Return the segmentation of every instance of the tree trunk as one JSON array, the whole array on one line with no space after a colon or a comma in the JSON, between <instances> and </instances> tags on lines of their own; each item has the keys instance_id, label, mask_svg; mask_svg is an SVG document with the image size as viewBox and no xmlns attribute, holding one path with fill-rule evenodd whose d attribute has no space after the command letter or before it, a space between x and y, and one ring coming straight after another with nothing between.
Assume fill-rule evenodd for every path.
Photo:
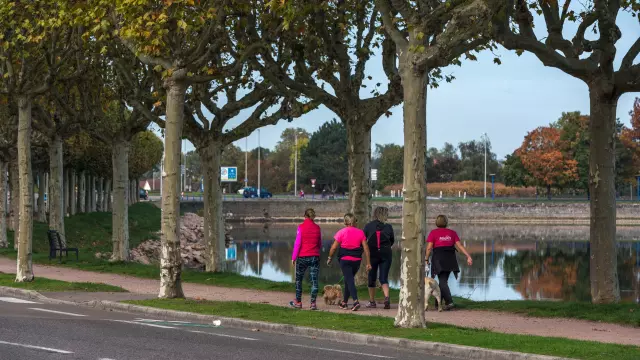
<instances>
[{"instance_id":1,"label":"tree trunk","mask_svg":"<svg viewBox=\"0 0 640 360\"><path fill-rule=\"evenodd\" d=\"M426 90L428 82L427 71L412 68L410 54L401 59L401 73L404 90L404 169L402 234L401 247L401 284L398 313L395 319L395 325L399 327L412 328L426 327L424 309L424 279L425 275L424 264L424 244L426 236L426 105Z\"/></svg>"},{"instance_id":2,"label":"tree trunk","mask_svg":"<svg viewBox=\"0 0 640 360\"><path fill-rule=\"evenodd\" d=\"M96 207L98 212L104 212L104 203L103 205L104 197L104 178L100 177L98 177L97 182L97 203Z\"/></svg>"},{"instance_id":3,"label":"tree trunk","mask_svg":"<svg viewBox=\"0 0 640 360\"><path fill-rule=\"evenodd\" d=\"M7 168L7 163L0 159L0 248L8 248L7 229Z\"/></svg>"},{"instance_id":4,"label":"tree trunk","mask_svg":"<svg viewBox=\"0 0 640 360\"><path fill-rule=\"evenodd\" d=\"M97 208L96 207L97 203L96 178L96 177L92 175L91 178L90 184L91 202L91 211L93 212L97 212Z\"/></svg>"},{"instance_id":5,"label":"tree trunk","mask_svg":"<svg viewBox=\"0 0 640 360\"><path fill-rule=\"evenodd\" d=\"M371 171L371 128L367 123L370 119L362 118L359 114L352 117L346 121L347 137L348 170L349 180L349 206L350 212L354 214L357 220L357 225L361 230L371 218L371 181L370 177ZM368 276L366 269L366 262L362 260L360 269L356 275L356 285L361 286L367 284Z\"/></svg>"},{"instance_id":6,"label":"tree trunk","mask_svg":"<svg viewBox=\"0 0 640 360\"><path fill-rule=\"evenodd\" d=\"M140 188L139 184L140 182L138 178L137 177L134 181L135 193L135 197L134 195L135 201L133 202L138 203L140 202Z\"/></svg>"},{"instance_id":7,"label":"tree trunk","mask_svg":"<svg viewBox=\"0 0 640 360\"><path fill-rule=\"evenodd\" d=\"M101 187L101 195L100 208L102 212L108 212L107 205L107 190L108 180L101 178L100 189Z\"/></svg>"},{"instance_id":8,"label":"tree trunk","mask_svg":"<svg viewBox=\"0 0 640 360\"><path fill-rule=\"evenodd\" d=\"M113 144L112 155L112 167L114 187L114 201L112 215L112 243L113 247L111 261L127 261L129 258L129 237L128 214L128 194L127 187L129 183L128 178L128 161L130 142L120 139Z\"/></svg>"},{"instance_id":9,"label":"tree trunk","mask_svg":"<svg viewBox=\"0 0 640 360\"><path fill-rule=\"evenodd\" d=\"M63 216L68 216L70 212L70 188L69 190L70 182L70 174L68 169L63 166L64 170L63 174L64 174L63 182L64 196L63 204L64 202L63 212Z\"/></svg>"},{"instance_id":10,"label":"tree trunk","mask_svg":"<svg viewBox=\"0 0 640 360\"><path fill-rule=\"evenodd\" d=\"M58 231L64 243L65 237L64 218L64 202L63 195L66 195L64 189L63 148L63 144L62 139L56 135L50 140L49 151L50 174L49 189L49 229Z\"/></svg>"},{"instance_id":11,"label":"tree trunk","mask_svg":"<svg viewBox=\"0 0 640 360\"><path fill-rule=\"evenodd\" d=\"M9 162L10 195L10 217L9 230L16 232L14 235L14 246L17 251L17 233L19 227L19 177L18 164L17 160Z\"/></svg>"},{"instance_id":12,"label":"tree trunk","mask_svg":"<svg viewBox=\"0 0 640 360\"><path fill-rule=\"evenodd\" d=\"M552 185L547 184L547 199L550 200L552 199L551 186Z\"/></svg>"},{"instance_id":13,"label":"tree trunk","mask_svg":"<svg viewBox=\"0 0 640 360\"><path fill-rule=\"evenodd\" d=\"M206 271L213 272L220 272L225 270L226 266L224 253L225 249L225 228L224 224L222 192L220 180L220 168L223 145L216 141L212 141L206 146L197 150L200 157L203 172L204 202L204 228L203 230L207 256L206 259Z\"/></svg>"},{"instance_id":14,"label":"tree trunk","mask_svg":"<svg viewBox=\"0 0 640 360\"><path fill-rule=\"evenodd\" d=\"M34 276L32 266L32 243L33 221L33 182L31 160L31 136L32 134L31 99L25 96L21 96L18 101L19 112L18 133L17 145L18 149L19 185L20 189L19 194L19 215L18 248L16 282L29 282L33 280Z\"/></svg>"},{"instance_id":15,"label":"tree trunk","mask_svg":"<svg viewBox=\"0 0 640 360\"><path fill-rule=\"evenodd\" d=\"M106 208L108 212L112 212L113 208L112 203L112 181L111 179L107 179L106 186L106 191L105 189L106 194L105 199L106 197Z\"/></svg>"},{"instance_id":16,"label":"tree trunk","mask_svg":"<svg viewBox=\"0 0 640 360\"><path fill-rule=\"evenodd\" d=\"M77 193L76 191L77 175L74 169L70 169L70 212L71 216L72 216L76 215L77 211Z\"/></svg>"},{"instance_id":17,"label":"tree trunk","mask_svg":"<svg viewBox=\"0 0 640 360\"><path fill-rule=\"evenodd\" d=\"M86 180L85 187L85 212L90 214L91 210L91 194L90 189L91 185L91 177L88 173L86 174L85 175L85 182Z\"/></svg>"},{"instance_id":18,"label":"tree trunk","mask_svg":"<svg viewBox=\"0 0 640 360\"><path fill-rule=\"evenodd\" d=\"M184 294L181 285L181 274L182 262L180 244L180 197L180 171L181 145L183 122L184 103L186 90L186 85L171 78L165 80L165 87L167 91L165 139L165 155L163 179L164 188L162 193L161 254L161 278L159 298L183 298Z\"/></svg>"},{"instance_id":19,"label":"tree trunk","mask_svg":"<svg viewBox=\"0 0 640 360\"><path fill-rule=\"evenodd\" d=\"M79 175L78 196L78 202L79 212L81 213L85 213L87 212L86 205L86 175L85 171L81 171Z\"/></svg>"},{"instance_id":20,"label":"tree trunk","mask_svg":"<svg viewBox=\"0 0 640 360\"><path fill-rule=\"evenodd\" d=\"M590 154L589 165L590 209L590 279L592 303L618 303L620 299L619 281L617 273L616 232L615 164L616 113L618 97L614 95L604 93L601 88L590 87Z\"/></svg>"},{"instance_id":21,"label":"tree trunk","mask_svg":"<svg viewBox=\"0 0 640 360\"><path fill-rule=\"evenodd\" d=\"M44 199L46 191L46 183L45 176L46 172L40 169L38 172L38 181L39 185L38 189L37 212L37 218L39 222L43 223L47 223L47 218L45 204Z\"/></svg>"}]
</instances>

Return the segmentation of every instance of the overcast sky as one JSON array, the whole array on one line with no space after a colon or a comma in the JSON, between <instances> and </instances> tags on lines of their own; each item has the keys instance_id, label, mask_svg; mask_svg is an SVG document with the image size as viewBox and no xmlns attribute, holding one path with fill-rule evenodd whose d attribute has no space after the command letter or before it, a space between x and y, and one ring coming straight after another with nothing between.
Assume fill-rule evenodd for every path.
<instances>
[{"instance_id":1,"label":"overcast sky","mask_svg":"<svg viewBox=\"0 0 640 360\"><path fill-rule=\"evenodd\" d=\"M579 111L585 114L589 113L588 89L584 83L556 69L544 67L538 59L527 53L519 56L501 48L495 53L501 58L502 66L493 63L494 54L487 52L480 54L477 61L463 61L463 65L445 68L445 73L453 74L456 78L451 84L443 83L438 89L428 89L427 110L428 147L441 147L446 142L456 145L460 142L477 139L486 131L499 160L521 145L525 133L539 126L544 126L558 119L564 111ZM282 131L288 127L302 127L313 133L323 123L336 116L326 108L320 108L290 123L283 121L275 125L260 129L260 145L272 149L280 138ZM392 143L403 144L402 108L399 106L391 110L393 114L390 118L382 117L373 128L372 145ZM624 37L618 42L617 66L631 45L640 35L638 20L621 14L619 24ZM635 93L623 95L618 104L618 117L627 125L635 97L640 95ZM370 83L387 82L378 56L369 61L367 73L374 78ZM256 130L246 141L250 150L258 146L258 135ZM231 121L230 126L239 124L244 112L238 118ZM570 25L567 29L568 38L573 37L573 30ZM245 139L235 143L245 150ZM367 95L371 87L361 92ZM192 146L188 143L187 150L192 150ZM536 28L541 29L543 24Z\"/></svg>"}]
</instances>

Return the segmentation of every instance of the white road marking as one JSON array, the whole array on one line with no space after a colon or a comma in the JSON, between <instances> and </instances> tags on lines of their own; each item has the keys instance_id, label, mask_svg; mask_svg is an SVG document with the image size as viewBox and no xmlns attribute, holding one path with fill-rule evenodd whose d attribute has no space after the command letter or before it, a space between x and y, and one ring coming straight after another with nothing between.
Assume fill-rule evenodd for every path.
<instances>
[{"instance_id":1,"label":"white road marking","mask_svg":"<svg viewBox=\"0 0 640 360\"><path fill-rule=\"evenodd\" d=\"M134 319L134 321L145 322L164 322L164 320L147 319L146 319L136 318L138 319Z\"/></svg>"},{"instance_id":2,"label":"white road marking","mask_svg":"<svg viewBox=\"0 0 640 360\"><path fill-rule=\"evenodd\" d=\"M381 358L393 359L393 357L364 353L356 352L341 350L326 348L316 347L303 345L295 344L287 344L290 346L306 348L327 351L336 352L355 355L359 355L372 357Z\"/></svg>"},{"instance_id":3,"label":"white road marking","mask_svg":"<svg viewBox=\"0 0 640 360\"><path fill-rule=\"evenodd\" d=\"M197 331L193 330L188 332L195 333L204 334L222 337L234 338L237 339L253 341L258 341L258 339L245 337L229 335L225 334L213 333L201 331Z\"/></svg>"},{"instance_id":4,"label":"white road marking","mask_svg":"<svg viewBox=\"0 0 640 360\"><path fill-rule=\"evenodd\" d=\"M27 300L20 299L11 297L0 297L0 301L11 303L31 304L39 304L39 303Z\"/></svg>"},{"instance_id":5,"label":"white road marking","mask_svg":"<svg viewBox=\"0 0 640 360\"><path fill-rule=\"evenodd\" d=\"M32 349L41 350L54 353L65 354L73 354L73 352L69 351L51 348L37 346L10 342L0 341L0 344L10 345L15 346Z\"/></svg>"},{"instance_id":6,"label":"white road marking","mask_svg":"<svg viewBox=\"0 0 640 360\"><path fill-rule=\"evenodd\" d=\"M106 358L100 358L97 360L114 360L116 359Z\"/></svg>"},{"instance_id":7,"label":"white road marking","mask_svg":"<svg viewBox=\"0 0 640 360\"><path fill-rule=\"evenodd\" d=\"M168 321L169 323L184 324L190 324L190 322L180 321Z\"/></svg>"},{"instance_id":8,"label":"white road marking","mask_svg":"<svg viewBox=\"0 0 640 360\"><path fill-rule=\"evenodd\" d=\"M125 323L140 325L152 327L167 329L176 329L176 327L174 327L159 325L148 323L132 321L118 320L112 320L110 321Z\"/></svg>"},{"instance_id":9,"label":"white road marking","mask_svg":"<svg viewBox=\"0 0 640 360\"><path fill-rule=\"evenodd\" d=\"M30 310L34 310L44 312L52 313L56 314L72 316L81 317L86 317L87 315L73 313L58 311L40 308L29 308Z\"/></svg>"}]
</instances>

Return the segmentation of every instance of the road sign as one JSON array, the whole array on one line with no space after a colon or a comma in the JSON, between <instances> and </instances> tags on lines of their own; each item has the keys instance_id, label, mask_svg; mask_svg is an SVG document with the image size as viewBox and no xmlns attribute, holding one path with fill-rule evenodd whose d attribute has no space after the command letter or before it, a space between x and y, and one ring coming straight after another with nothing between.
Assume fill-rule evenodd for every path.
<instances>
[{"instance_id":1,"label":"road sign","mask_svg":"<svg viewBox=\"0 0 640 360\"><path fill-rule=\"evenodd\" d=\"M181 165L181 174L184 175L186 174L186 170L185 165Z\"/></svg>"},{"instance_id":2,"label":"road sign","mask_svg":"<svg viewBox=\"0 0 640 360\"><path fill-rule=\"evenodd\" d=\"M221 167L221 182L237 182L237 167Z\"/></svg>"},{"instance_id":3,"label":"road sign","mask_svg":"<svg viewBox=\"0 0 640 360\"><path fill-rule=\"evenodd\" d=\"M315 187L316 179L311 179L312 187Z\"/></svg>"},{"instance_id":4,"label":"road sign","mask_svg":"<svg viewBox=\"0 0 640 360\"><path fill-rule=\"evenodd\" d=\"M237 258L237 245L235 244L230 244L228 248L225 249L225 260L228 261L235 261Z\"/></svg>"},{"instance_id":5,"label":"road sign","mask_svg":"<svg viewBox=\"0 0 640 360\"><path fill-rule=\"evenodd\" d=\"M371 180L373 181L377 181L377 177L378 171L377 169L371 169Z\"/></svg>"}]
</instances>

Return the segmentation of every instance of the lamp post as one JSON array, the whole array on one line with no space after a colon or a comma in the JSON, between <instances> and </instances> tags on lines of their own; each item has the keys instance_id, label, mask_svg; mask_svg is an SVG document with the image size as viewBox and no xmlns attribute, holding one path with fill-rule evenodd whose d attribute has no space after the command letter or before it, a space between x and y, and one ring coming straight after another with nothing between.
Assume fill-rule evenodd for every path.
<instances>
[{"instance_id":1,"label":"lamp post","mask_svg":"<svg viewBox=\"0 0 640 360\"><path fill-rule=\"evenodd\" d=\"M258 129L258 187L257 192L258 198L260 198L261 192L261 158L260 139L260 129Z\"/></svg>"},{"instance_id":2,"label":"lamp post","mask_svg":"<svg viewBox=\"0 0 640 360\"><path fill-rule=\"evenodd\" d=\"M495 200L495 189L494 185L495 181L495 174L490 174L491 180L491 194L492 200Z\"/></svg>"},{"instance_id":3,"label":"lamp post","mask_svg":"<svg viewBox=\"0 0 640 360\"><path fill-rule=\"evenodd\" d=\"M636 174L637 184L637 200L639 200L640 202L640 172L637 176Z\"/></svg>"},{"instance_id":4,"label":"lamp post","mask_svg":"<svg viewBox=\"0 0 640 360\"><path fill-rule=\"evenodd\" d=\"M294 153L294 199L296 195L298 187L297 184L297 172L298 152L298 132L296 128L294 134L295 138Z\"/></svg>"},{"instance_id":5,"label":"lamp post","mask_svg":"<svg viewBox=\"0 0 640 360\"><path fill-rule=\"evenodd\" d=\"M244 179L244 183L245 189L247 188L248 184L248 136L246 136L245 139L245 164Z\"/></svg>"},{"instance_id":6,"label":"lamp post","mask_svg":"<svg viewBox=\"0 0 640 360\"><path fill-rule=\"evenodd\" d=\"M488 137L486 132L482 135L482 139L484 143L484 198L488 197L487 196L487 147Z\"/></svg>"}]
</instances>

